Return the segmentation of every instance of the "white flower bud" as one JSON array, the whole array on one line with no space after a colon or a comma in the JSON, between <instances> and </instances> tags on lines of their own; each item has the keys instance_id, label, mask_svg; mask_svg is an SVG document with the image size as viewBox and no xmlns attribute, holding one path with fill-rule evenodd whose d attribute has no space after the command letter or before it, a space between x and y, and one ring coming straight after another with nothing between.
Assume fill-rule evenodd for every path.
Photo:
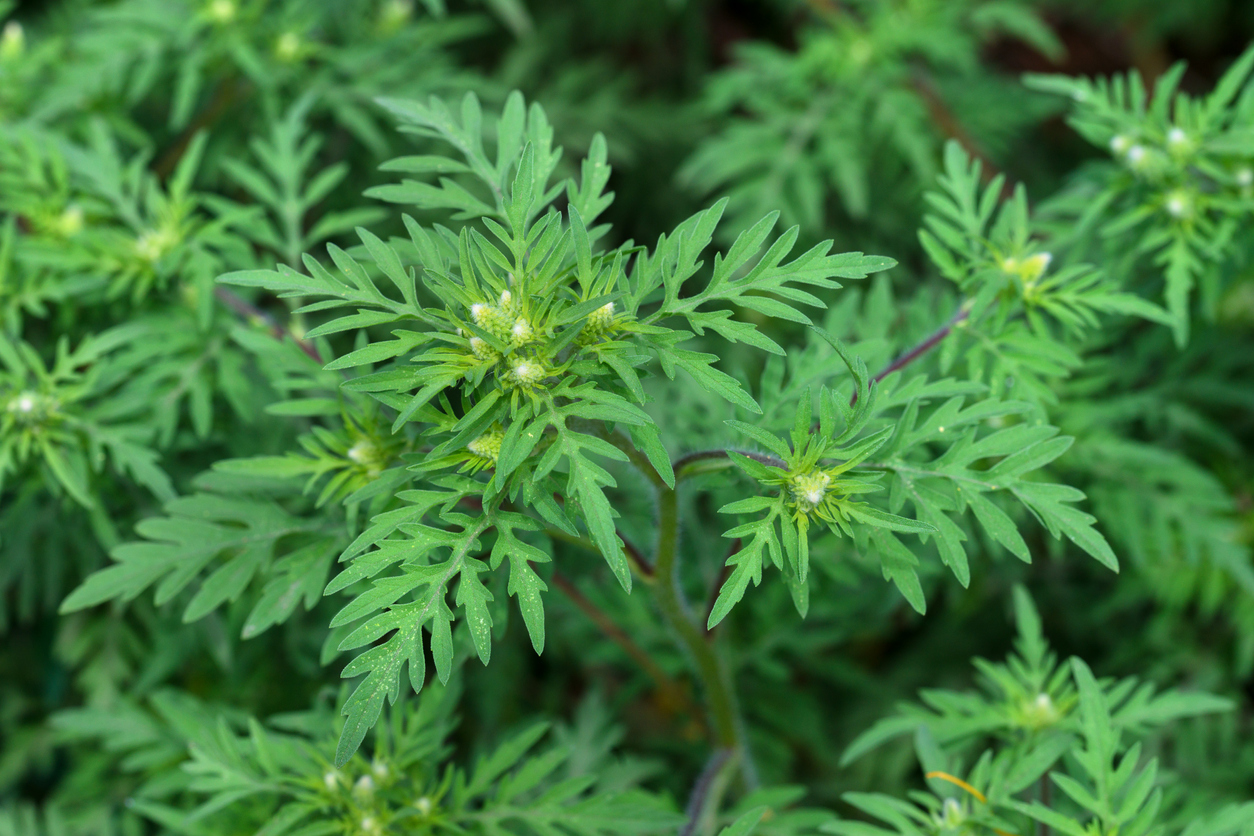
<instances>
[{"instance_id":1,"label":"white flower bud","mask_svg":"<svg viewBox=\"0 0 1254 836\"><path fill-rule=\"evenodd\" d=\"M66 237L72 237L82 230L84 223L84 213L80 206L71 206L66 208L56 222L56 228L59 233Z\"/></svg>"},{"instance_id":2,"label":"white flower bud","mask_svg":"<svg viewBox=\"0 0 1254 836\"><path fill-rule=\"evenodd\" d=\"M816 471L806 474L794 476L791 481L791 487L794 498L800 509L806 512L812 510L822 503L825 497L832 478L824 471Z\"/></svg>"},{"instance_id":3,"label":"white flower bud","mask_svg":"<svg viewBox=\"0 0 1254 836\"><path fill-rule=\"evenodd\" d=\"M23 54L25 45L24 30L20 23L16 21L9 21L4 27L0 37L0 60L9 60L17 58Z\"/></svg>"},{"instance_id":4,"label":"white flower bud","mask_svg":"<svg viewBox=\"0 0 1254 836\"><path fill-rule=\"evenodd\" d=\"M1190 217L1193 213L1193 200L1191 195L1183 190L1177 189L1169 194L1164 204L1165 211L1173 218L1180 220Z\"/></svg>"},{"instance_id":5,"label":"white flower bud","mask_svg":"<svg viewBox=\"0 0 1254 836\"><path fill-rule=\"evenodd\" d=\"M27 394L23 394L13 401L13 407L16 411L24 413L31 413L34 408L34 401L33 397Z\"/></svg>"},{"instance_id":6,"label":"white flower bud","mask_svg":"<svg viewBox=\"0 0 1254 836\"><path fill-rule=\"evenodd\" d=\"M945 829L952 829L961 825L965 819L960 803L955 798L946 798L942 806L941 821Z\"/></svg>"},{"instance_id":7,"label":"white flower bud","mask_svg":"<svg viewBox=\"0 0 1254 836\"><path fill-rule=\"evenodd\" d=\"M217 23L227 23L234 19L237 11L236 3L232 0L213 0L208 9L209 17Z\"/></svg>"},{"instance_id":8,"label":"white flower bud","mask_svg":"<svg viewBox=\"0 0 1254 836\"><path fill-rule=\"evenodd\" d=\"M513 364L510 375L514 382L525 387L530 387L543 380L546 374L542 365L537 362L519 359Z\"/></svg>"},{"instance_id":9,"label":"white flower bud","mask_svg":"<svg viewBox=\"0 0 1254 836\"><path fill-rule=\"evenodd\" d=\"M391 31L400 27L413 15L413 0L390 0L383 7L380 14L380 24L385 31Z\"/></svg>"},{"instance_id":10,"label":"white flower bud","mask_svg":"<svg viewBox=\"0 0 1254 836\"><path fill-rule=\"evenodd\" d=\"M1049 251L1035 254L1024 259L1019 266L1018 273L1026 283L1032 283L1039 279L1047 270L1052 260L1052 255Z\"/></svg>"},{"instance_id":11,"label":"white flower bud","mask_svg":"<svg viewBox=\"0 0 1254 836\"><path fill-rule=\"evenodd\" d=\"M281 61L290 62L296 59L299 55L302 45L302 39L296 33L288 31L283 33L276 41L274 50L276 55Z\"/></svg>"},{"instance_id":12,"label":"white flower bud","mask_svg":"<svg viewBox=\"0 0 1254 836\"><path fill-rule=\"evenodd\" d=\"M469 345L473 354L477 359L485 361L494 361L499 358L499 354L485 341L478 337L471 337L469 341Z\"/></svg>"},{"instance_id":13,"label":"white flower bud","mask_svg":"<svg viewBox=\"0 0 1254 836\"><path fill-rule=\"evenodd\" d=\"M534 332L530 324L525 318L519 317L515 322L511 329L511 342L515 347L524 345L532 340Z\"/></svg>"},{"instance_id":14,"label":"white flower bud","mask_svg":"<svg viewBox=\"0 0 1254 836\"><path fill-rule=\"evenodd\" d=\"M503 432L498 428L494 428L468 443L467 448L472 454L482 459L488 460L495 464L498 459L503 439Z\"/></svg>"}]
</instances>

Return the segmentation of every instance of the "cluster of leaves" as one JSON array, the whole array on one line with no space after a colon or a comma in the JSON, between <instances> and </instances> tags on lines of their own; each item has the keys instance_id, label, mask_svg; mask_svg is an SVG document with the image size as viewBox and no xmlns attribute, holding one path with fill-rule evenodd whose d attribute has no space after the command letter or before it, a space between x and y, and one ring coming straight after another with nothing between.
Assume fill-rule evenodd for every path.
<instances>
[{"instance_id":1,"label":"cluster of leaves","mask_svg":"<svg viewBox=\"0 0 1254 836\"><path fill-rule=\"evenodd\" d=\"M681 173L684 181L703 193L716 191L731 194L734 217L745 223L770 210L779 209L787 222L801 225L808 235L821 236L833 213L868 226L871 234L907 235L915 215L907 208L936 174L936 151L952 121L978 130L980 143L1003 150L1019 130L1048 111L1048 101L1027 108L1020 88L978 60L980 47L999 37L1013 37L1056 59L1062 54L1061 44L1028 3L926 0L922 2L809 3L813 25L804 28L796 51L757 41L740 44L737 64L712 78L700 107L721 129L698 146Z\"/></svg>"},{"instance_id":2,"label":"cluster of leaves","mask_svg":"<svg viewBox=\"0 0 1254 836\"><path fill-rule=\"evenodd\" d=\"M1217 805L1201 816L1191 804L1183 818L1175 814L1186 805L1186 794L1205 791L1160 778L1158 757L1145 757L1154 731L1175 720L1231 709L1231 702L1204 693L1156 690L1132 677L1116 681L1096 679L1086 662L1074 657L1062 665L1047 645L1034 604L1021 587L1015 589L1015 609L1018 626L1017 653L1000 665L976 658L984 690L978 694L928 689L920 695L924 705L905 704L897 716L882 720L850 744L842 759L852 761L899 735L913 733L929 792L915 792L909 802L881 794L852 793L846 796L848 803L887 826L855 821L834 821L824 829L843 836L882 834L917 836L947 832L1029 832L1037 823L1071 836L1120 833L1141 834L1164 832L1232 834L1247 832L1254 819L1254 803ZM1061 791L1054 798L1050 785Z\"/></svg>"},{"instance_id":3,"label":"cluster of leaves","mask_svg":"<svg viewBox=\"0 0 1254 836\"><path fill-rule=\"evenodd\" d=\"M230 273L223 281L309 300L296 315L351 308L307 333L314 336L390 326L393 339L369 342L327 364L327 371L369 367L342 387L367 394L396 415L391 430L407 439L386 450L368 435L319 459L274 457L224 463L232 471L281 478L353 460L370 478L344 502L371 501L372 522L340 555L348 565L325 589L356 594L330 622L332 629L357 624L337 645L341 651L368 647L342 671L347 678L367 674L343 709L349 718L336 760L346 762L389 701L397 700L403 667L416 691L426 677L425 630L439 679L447 680L453 661L451 590L482 662L490 660L494 596L483 573L509 564L508 593L518 598L535 650L544 649L543 582L530 564L549 562L549 553L528 540L546 531L589 539L628 592L632 567L615 527L610 496L617 481L594 457L637 462L659 487L672 491L679 477L648 413L641 378L655 361L669 379L682 368L700 388L747 412L762 410L736 380L712 366L717 357L680 346L706 329L779 355L784 350L753 326L729 319L728 303L809 324L807 316L779 298L816 306L820 300L796 285L835 289L833 278L860 278L892 262L859 254L828 255L826 242L787 262L796 227L763 250L775 220L772 215L739 236L700 291L683 292L719 222L721 204L686 221L648 253L628 243L612 251L594 248L607 229L587 226L609 205L604 141L595 141L579 183L548 185L558 157L544 113L513 95L497 121L495 161L481 148L479 102L468 94L457 120L442 102L388 104L413 130L459 148L462 160L433 155L403 158L386 167L416 173L445 172L437 187L414 179L375 190L378 197L482 221L499 245L467 224L459 234L404 218L410 238L389 244L361 228L359 256L330 246L338 275L306 256L307 276L290 269ZM809 520L818 519L872 553L918 611L926 609L912 554L893 531L934 537L939 555L965 586L971 580L961 530L951 517L969 508L988 534L1025 561L1030 552L1009 516L983 493L1004 491L1025 505L1057 536L1062 533L1114 569L1116 559L1088 515L1070 506L1080 491L1027 479L1070 445L1054 428L1032 421L981 434L980 423L1025 414L1026 404L987 399L962 408L983 386L946 381L871 388L866 368L820 331L847 364L856 385L852 408L824 388L814 434L810 394L800 395L790 447L760 426L738 421L732 425L780 457L774 460L723 454L777 494L730 503L726 514L768 510L766 518L734 528L724 536L748 538L708 620L714 626L761 576L764 554L783 570L801 614L808 609ZM244 530L198 538L203 562L188 562L186 537L165 538L163 525L140 533L165 539L154 553L141 546L114 551L119 564L98 574L67 600L67 610L135 594L172 572L157 590L158 602L169 598L226 549L233 557L207 577L184 615L193 619L242 594L255 572L273 558L268 543L295 530L287 520L242 521L226 515ZM177 517L216 522L223 512L210 496L168 508ZM307 546L275 564L277 588L287 588L285 565L304 569L322 547ZM874 492L890 473L889 511L849 497ZM244 635L285 615L253 612ZM873 415L900 407L886 424L868 433ZM323 490L323 500L346 483L344 468ZM885 460L868 473L855 469L876 452ZM566 219L546 206L565 191ZM917 519L896 514L909 501ZM952 438L938 456L928 448ZM679 319L693 330L666 327Z\"/></svg>"},{"instance_id":4,"label":"cluster of leaves","mask_svg":"<svg viewBox=\"0 0 1254 836\"><path fill-rule=\"evenodd\" d=\"M951 379L929 382L921 374L898 386L900 375L871 387L865 363L854 361L838 341L826 339L851 370L854 383L852 397L824 389L820 393L818 426L814 426L810 392L804 389L798 398L790 445L759 427L735 422L736 428L781 458L773 463L732 452L735 463L761 484L778 489L778 495L738 501L719 509L726 514L770 510L766 517L726 531L725 537L753 537L727 561L734 567L709 618L712 627L743 594L750 578L760 583L764 549L789 580L802 615L808 607L808 531L812 517L826 524L832 534L852 537L859 551L878 555L885 578L891 578L915 609L925 613L925 601L915 568L920 561L893 532L913 533L934 541L941 560L965 587L972 577L963 543L969 535L959 521L968 509L988 536L1024 562L1031 562L1030 549L999 501L1011 496L1032 512L1056 538L1063 534L1110 568L1117 569L1116 558L1102 535L1092 527L1095 518L1066 504L1084 498L1076 489L1027 478L1065 452L1073 440L1030 416L1031 404L985 397L966 405L968 397L987 393L984 387ZM883 490L886 479L889 494L887 511L859 499L862 495ZM896 515L908 502L916 513L913 519ZM783 530L783 562L775 524Z\"/></svg>"},{"instance_id":5,"label":"cluster of leaves","mask_svg":"<svg viewBox=\"0 0 1254 836\"><path fill-rule=\"evenodd\" d=\"M665 797L639 788L639 781L653 770L648 763L613 758L609 748L622 733L596 712L583 712L575 726L552 729L542 722L515 732L464 768L454 757L449 741L458 724L459 677L447 687L436 687L396 705L372 735L368 751L339 766L332 765L334 718L328 706L274 717L265 725L248 716L174 692L158 692L142 703L129 703L109 709L85 708L63 712L57 719L58 734L65 740L93 741L123 758L124 769L139 780L129 806L143 817L173 833L205 834L263 830L268 833L344 832L366 834L454 831L491 835L517 832L599 834L612 826L614 832L644 834L672 830L684 820Z\"/></svg>"},{"instance_id":6,"label":"cluster of leaves","mask_svg":"<svg viewBox=\"0 0 1254 836\"><path fill-rule=\"evenodd\" d=\"M1178 62L1156 82L1151 97L1142 76L1135 71L1108 79L1093 80L1056 76L1029 76L1025 82L1038 89L1068 96L1076 103L1067 121L1087 141L1110 151L1111 162L1088 173L1053 211L1065 214L1072 227L1064 242L1103 253L1118 249L1127 255L1106 260L1123 284L1141 289L1157 277L1178 346L1188 342L1192 291L1197 286L1207 318L1214 318L1220 301L1240 272L1254 191L1254 156L1250 155L1254 125L1254 88L1248 83L1254 64L1254 49L1247 49L1205 97L1193 97L1178 91L1187 66ZM1142 263L1148 259L1157 270L1147 270Z\"/></svg>"}]
</instances>

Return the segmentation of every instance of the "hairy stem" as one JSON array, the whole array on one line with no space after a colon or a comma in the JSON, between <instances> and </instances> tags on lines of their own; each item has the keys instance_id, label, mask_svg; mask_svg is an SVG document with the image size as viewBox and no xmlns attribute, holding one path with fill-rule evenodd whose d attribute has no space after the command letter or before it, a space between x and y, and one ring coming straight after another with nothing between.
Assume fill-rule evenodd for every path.
<instances>
[{"instance_id":1,"label":"hairy stem","mask_svg":"<svg viewBox=\"0 0 1254 836\"><path fill-rule=\"evenodd\" d=\"M734 465L728 454L734 452L765 465L787 470L788 466L786 462L772 455L746 450L730 450L721 448L686 454L675 461L674 466L677 482L686 476L708 471L723 469Z\"/></svg>"},{"instance_id":2,"label":"hairy stem","mask_svg":"<svg viewBox=\"0 0 1254 836\"><path fill-rule=\"evenodd\" d=\"M265 325L276 339L291 338L306 355L320 364L324 362L313 345L308 341L298 337L294 333L280 325L273 317L227 288L217 285L214 290L217 299L246 321L255 321Z\"/></svg>"},{"instance_id":3,"label":"hairy stem","mask_svg":"<svg viewBox=\"0 0 1254 836\"><path fill-rule=\"evenodd\" d=\"M712 754L692 790L685 812L687 821L679 832L679 836L694 836L704 822L709 824L716 814L722 794L727 784L727 765L734 765L734 753L727 749L719 749Z\"/></svg>"},{"instance_id":4,"label":"hairy stem","mask_svg":"<svg viewBox=\"0 0 1254 836\"><path fill-rule=\"evenodd\" d=\"M701 685L707 705L711 730L718 747L729 750L740 765L745 784L751 787L757 783L740 722L732 677L714 642L709 641L704 622L696 621L681 588L678 573L678 543L680 530L677 489L669 486L650 461L622 433L607 433L604 437L619 448L654 486L658 497L658 538L653 568L653 593L656 604L672 633L686 654ZM688 454L673 462L676 487L684 477L708 464L724 467L731 464L727 450L719 449ZM767 464L786 467L785 463L771 456L748 451L736 451Z\"/></svg>"},{"instance_id":5,"label":"hairy stem","mask_svg":"<svg viewBox=\"0 0 1254 836\"><path fill-rule=\"evenodd\" d=\"M691 661L703 688L714 738L720 747L729 749L739 755L748 777L748 763L730 674L714 643L706 641L705 631L694 619L680 587L677 569L679 527L678 494L674 490L661 484L658 488L659 508L657 556L654 563L658 581L653 587L655 601L665 620Z\"/></svg>"},{"instance_id":6,"label":"hairy stem","mask_svg":"<svg viewBox=\"0 0 1254 836\"><path fill-rule=\"evenodd\" d=\"M944 324L923 340L910 349L900 355L874 377L871 383L876 383L882 380L890 374L903 368L925 354L941 342L961 323L968 319L972 305L972 300L966 300ZM851 405L856 404L858 394L856 389L850 401Z\"/></svg>"}]
</instances>

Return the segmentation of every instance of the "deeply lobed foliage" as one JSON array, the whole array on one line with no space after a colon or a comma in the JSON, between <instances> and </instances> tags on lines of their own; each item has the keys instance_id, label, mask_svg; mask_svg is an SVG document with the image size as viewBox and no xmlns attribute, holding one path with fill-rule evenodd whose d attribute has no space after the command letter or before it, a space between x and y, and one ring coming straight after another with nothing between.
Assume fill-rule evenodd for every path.
<instances>
[{"instance_id":1,"label":"deeply lobed foliage","mask_svg":"<svg viewBox=\"0 0 1254 836\"><path fill-rule=\"evenodd\" d=\"M692 32L721 5L648 5L610 25L581 7L490 1L487 18L437 4L377 3L347 21L329 4L214 2L184 8L127 0L4 29L0 50L0 604L0 746L0 832L367 833L389 832L807 834L941 833L1236 834L1252 827L1244 684L1254 662L1249 486L1248 217L1250 50L1203 96L1177 94L1182 64L1148 87L1138 72L1109 81L1030 75L1029 87L1070 97L1070 124L1112 161L1079 166L1052 197L1007 150L1051 104L1024 94L977 45L1009 36L1061 57L1053 11L1027 3L764 4L760 13L796 34L796 49L754 40L727 69L705 68L707 140L686 134L681 103L589 80L552 33L579 31L654 56L653 29ZM956 657L1002 652L1000 600L1014 597L1018 653L1001 666L977 660L983 694L932 689L884 719L886 697L955 678ZM667 180L685 155L677 183L730 196L698 207ZM1059 663L1021 583L1029 584L1069 662ZM547 737L539 715L576 714ZM46 799L45 810L5 805L9 797ZM601 693L631 732L611 726Z\"/></svg>"}]
</instances>

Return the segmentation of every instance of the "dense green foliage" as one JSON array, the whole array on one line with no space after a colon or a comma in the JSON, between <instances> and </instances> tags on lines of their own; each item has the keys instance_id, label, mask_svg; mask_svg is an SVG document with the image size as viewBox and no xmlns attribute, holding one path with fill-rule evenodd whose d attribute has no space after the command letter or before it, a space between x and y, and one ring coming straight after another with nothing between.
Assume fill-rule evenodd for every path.
<instances>
[{"instance_id":1,"label":"dense green foliage","mask_svg":"<svg viewBox=\"0 0 1254 836\"><path fill-rule=\"evenodd\" d=\"M1247 4L1056 0L649 0L617 4L546 0L324 2L320 0L69 0L24 6L0 3L0 833L372 834L449 832L486 836L715 835L1249 836L1254 822L1254 12Z\"/></svg>"}]
</instances>

